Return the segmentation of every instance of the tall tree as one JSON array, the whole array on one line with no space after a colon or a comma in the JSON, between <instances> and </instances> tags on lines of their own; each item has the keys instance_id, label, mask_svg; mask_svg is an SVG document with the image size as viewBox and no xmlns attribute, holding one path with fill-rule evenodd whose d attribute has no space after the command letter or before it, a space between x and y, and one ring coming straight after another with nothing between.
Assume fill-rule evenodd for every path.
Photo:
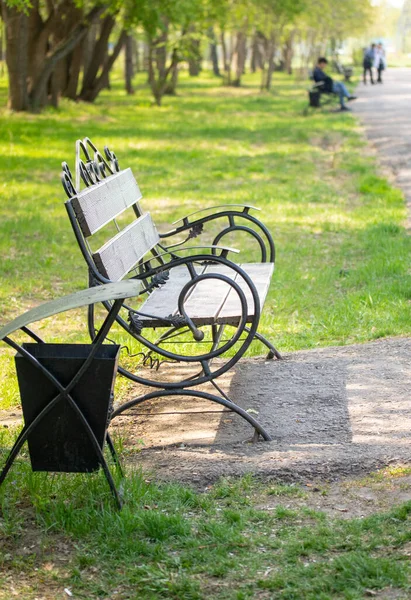
<instances>
[{"instance_id":1,"label":"tall tree","mask_svg":"<svg viewBox=\"0 0 411 600\"><path fill-rule=\"evenodd\" d=\"M261 0L262 13L259 17L258 22L259 33L262 38L261 51L262 72L261 85L261 89L270 90L275 66L275 59L277 51L282 45L287 37L286 30L293 22L299 13L303 11L305 7L305 0Z\"/></svg>"},{"instance_id":2,"label":"tall tree","mask_svg":"<svg viewBox=\"0 0 411 600\"><path fill-rule=\"evenodd\" d=\"M317 57L322 54L326 54L327 49L333 45L337 49L347 38L362 34L369 26L372 21L374 10L370 0L344 0L344 2L335 2L335 0L303 0L307 3L305 9L297 19L297 27L300 46L300 52L303 62L303 68L305 72L312 67Z\"/></svg>"},{"instance_id":3,"label":"tall tree","mask_svg":"<svg viewBox=\"0 0 411 600\"><path fill-rule=\"evenodd\" d=\"M69 56L86 35L89 28L107 9L107 5L97 4L91 7L88 11L80 10L75 0L49 0L44 4L39 0L26 1L22 0L0 0L2 16L5 25L6 47L6 60L9 77L9 106L16 111L27 110L38 111L56 96L52 89L51 77L60 61ZM71 22L67 22L67 15L77 15ZM62 22L66 23L66 28L61 27Z\"/></svg>"},{"instance_id":4,"label":"tall tree","mask_svg":"<svg viewBox=\"0 0 411 600\"><path fill-rule=\"evenodd\" d=\"M125 42L125 56L124 67L125 87L127 94L134 95L134 91L132 81L134 73L134 58L135 54L134 49L134 41L132 35L128 32Z\"/></svg>"},{"instance_id":5,"label":"tall tree","mask_svg":"<svg viewBox=\"0 0 411 600\"><path fill-rule=\"evenodd\" d=\"M205 31L209 25L208 16L210 9L217 0L180 0L176 2L172 0L129 0L126 10L130 16L130 20L143 28L147 42L148 52L148 80L156 104L161 105L162 99L168 88L176 91L173 85L176 81L178 63L192 57L195 50L198 57L199 50L194 42L198 39L198 31Z\"/></svg>"}]
</instances>

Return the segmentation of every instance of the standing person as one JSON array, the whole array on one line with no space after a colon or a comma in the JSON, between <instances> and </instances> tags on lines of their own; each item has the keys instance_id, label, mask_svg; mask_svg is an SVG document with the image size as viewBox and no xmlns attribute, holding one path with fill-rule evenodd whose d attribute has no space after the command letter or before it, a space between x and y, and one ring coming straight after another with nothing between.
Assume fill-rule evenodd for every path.
<instances>
[{"instance_id":1,"label":"standing person","mask_svg":"<svg viewBox=\"0 0 411 600\"><path fill-rule=\"evenodd\" d=\"M374 42L370 47L365 50L363 60L363 83L366 84L366 78L367 72L369 72L371 84L374 84L373 73L372 68L375 61L376 44Z\"/></svg>"},{"instance_id":2,"label":"standing person","mask_svg":"<svg viewBox=\"0 0 411 600\"><path fill-rule=\"evenodd\" d=\"M339 97L341 110L346 111L350 110L345 104L345 98L349 101L356 99L356 96L351 96L343 82L334 82L332 78L325 73L325 69L328 62L325 57L320 57L317 62L317 64L313 72L313 78L316 83L323 83L320 91L327 93L336 93Z\"/></svg>"},{"instance_id":3,"label":"standing person","mask_svg":"<svg viewBox=\"0 0 411 600\"><path fill-rule=\"evenodd\" d=\"M378 75L377 83L383 83L382 80L382 72L385 68L385 51L383 47L382 43L379 43L376 48L375 50L374 67L376 68Z\"/></svg>"}]
</instances>

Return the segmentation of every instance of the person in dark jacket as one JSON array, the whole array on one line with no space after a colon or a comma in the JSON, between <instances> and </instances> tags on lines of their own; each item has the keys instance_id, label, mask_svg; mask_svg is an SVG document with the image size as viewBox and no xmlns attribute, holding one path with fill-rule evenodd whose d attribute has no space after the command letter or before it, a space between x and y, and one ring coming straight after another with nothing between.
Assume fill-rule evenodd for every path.
<instances>
[{"instance_id":1,"label":"person in dark jacket","mask_svg":"<svg viewBox=\"0 0 411 600\"><path fill-rule=\"evenodd\" d=\"M373 73L372 69L375 61L376 51L376 45L374 42L370 47L365 50L363 60L363 83L366 84L366 78L367 72L369 73L371 84L374 84Z\"/></svg>"},{"instance_id":2,"label":"person in dark jacket","mask_svg":"<svg viewBox=\"0 0 411 600\"><path fill-rule=\"evenodd\" d=\"M321 92L334 93L339 96L341 109L343 111L351 110L345 105L345 98L349 101L356 99L356 96L351 96L343 82L334 82L332 78L325 73L325 69L328 63L327 59L324 57L320 57L317 62L317 64L313 72L313 78L315 82L321 84Z\"/></svg>"}]
</instances>

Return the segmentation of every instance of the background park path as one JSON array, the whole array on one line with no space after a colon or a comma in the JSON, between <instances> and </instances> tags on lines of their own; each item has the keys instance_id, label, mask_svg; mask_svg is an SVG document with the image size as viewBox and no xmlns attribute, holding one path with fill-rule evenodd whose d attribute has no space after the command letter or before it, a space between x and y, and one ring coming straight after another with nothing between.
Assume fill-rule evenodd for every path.
<instances>
[{"instance_id":1,"label":"background park path","mask_svg":"<svg viewBox=\"0 0 411 600\"><path fill-rule=\"evenodd\" d=\"M389 69L383 73L383 84L365 85L361 82L358 86L356 93L358 97L357 101L352 104L353 111L360 119L364 126L368 138L378 151L382 165L389 168L395 177L395 184L403 190L407 202L408 210L407 228L411 230L411 68L406 68Z\"/></svg>"}]
</instances>

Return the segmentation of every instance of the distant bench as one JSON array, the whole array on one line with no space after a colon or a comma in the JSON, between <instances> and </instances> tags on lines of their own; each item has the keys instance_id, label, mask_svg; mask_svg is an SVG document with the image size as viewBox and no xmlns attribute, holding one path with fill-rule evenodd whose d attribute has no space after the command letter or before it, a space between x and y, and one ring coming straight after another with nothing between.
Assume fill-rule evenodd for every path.
<instances>
[{"instance_id":1,"label":"distant bench","mask_svg":"<svg viewBox=\"0 0 411 600\"><path fill-rule=\"evenodd\" d=\"M342 65L339 61L333 61L333 66L336 72L344 76L345 81L350 81L350 79L353 74L353 68Z\"/></svg>"},{"instance_id":2,"label":"distant bench","mask_svg":"<svg viewBox=\"0 0 411 600\"><path fill-rule=\"evenodd\" d=\"M327 104L331 104L334 100L338 98L338 94L335 93L329 90L323 90L324 82L322 81L319 82L314 82L308 91L309 106L304 109L304 114L308 114L308 108L320 108L327 105Z\"/></svg>"}]
</instances>

